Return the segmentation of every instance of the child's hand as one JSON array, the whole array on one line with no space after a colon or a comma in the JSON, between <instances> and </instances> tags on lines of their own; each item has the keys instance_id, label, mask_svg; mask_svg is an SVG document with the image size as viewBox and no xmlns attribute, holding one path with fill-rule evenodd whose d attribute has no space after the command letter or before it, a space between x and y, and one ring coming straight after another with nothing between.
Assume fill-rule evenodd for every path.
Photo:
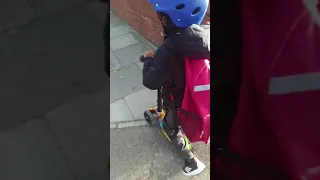
<instances>
[{"instance_id":1,"label":"child's hand","mask_svg":"<svg viewBox=\"0 0 320 180\"><path fill-rule=\"evenodd\" d=\"M154 52L151 50L146 51L144 52L144 56L145 58L148 57L153 57L154 56Z\"/></svg>"}]
</instances>

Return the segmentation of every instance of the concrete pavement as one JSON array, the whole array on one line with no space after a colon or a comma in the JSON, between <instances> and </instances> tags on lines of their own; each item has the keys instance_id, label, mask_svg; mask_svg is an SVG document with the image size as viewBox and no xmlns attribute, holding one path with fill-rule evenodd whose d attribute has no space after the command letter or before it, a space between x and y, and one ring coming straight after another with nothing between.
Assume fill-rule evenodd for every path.
<instances>
[{"instance_id":1,"label":"concrete pavement","mask_svg":"<svg viewBox=\"0 0 320 180\"><path fill-rule=\"evenodd\" d=\"M196 155L206 164L207 168L201 175L188 178L182 174L182 168L183 164L178 155L162 135L157 127L148 126L143 117L143 111L149 107L155 105L157 96L156 91L151 91L142 86L142 63L139 62L139 57L146 50L150 49L155 50L156 48L131 28L117 16L111 12L110 17L111 17L110 42L111 69L110 80L110 106L111 114L110 119L111 123L110 128L111 134L110 145L111 172L110 179L115 180L184 180L189 179L210 180L210 147L202 144L195 144L196 151Z\"/></svg>"},{"instance_id":2,"label":"concrete pavement","mask_svg":"<svg viewBox=\"0 0 320 180\"><path fill-rule=\"evenodd\" d=\"M111 168L110 179L113 180L184 180L192 179L197 180L210 180L210 147L203 144L194 144L197 157L203 161L206 164L207 168L204 172L197 176L189 177L184 176L182 172L183 161L181 161L177 153L167 141L156 127L143 126L141 127L132 127L116 129L111 131L111 141L110 145L111 149L110 155L111 161Z\"/></svg>"},{"instance_id":3,"label":"concrete pavement","mask_svg":"<svg viewBox=\"0 0 320 180\"><path fill-rule=\"evenodd\" d=\"M111 114L110 118L111 124L110 128L119 128L131 126L140 126L144 124L143 115L144 110L149 107L155 105L156 101L156 92L148 90L142 84L142 63L139 62L139 57L146 50L151 49L155 50L157 48L142 37L112 12L110 14L110 62L111 60L110 69L111 72L110 77L110 106Z\"/></svg>"},{"instance_id":4,"label":"concrete pavement","mask_svg":"<svg viewBox=\"0 0 320 180\"><path fill-rule=\"evenodd\" d=\"M104 180L108 178L107 159L109 152L108 122L109 116L108 101L109 97L109 83L103 71L103 21L100 17L105 17L106 9L103 4L82 0L78 1L70 0L58 0L54 1L44 0L2 0L0 4L0 122L0 180L19 180L23 179L42 180Z\"/></svg>"}]
</instances>

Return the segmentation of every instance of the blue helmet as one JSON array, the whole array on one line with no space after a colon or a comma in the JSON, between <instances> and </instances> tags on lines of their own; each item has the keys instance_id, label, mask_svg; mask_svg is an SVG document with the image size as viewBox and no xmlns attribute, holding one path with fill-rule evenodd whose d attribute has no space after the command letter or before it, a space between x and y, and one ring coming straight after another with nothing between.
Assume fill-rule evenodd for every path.
<instances>
[{"instance_id":1,"label":"blue helmet","mask_svg":"<svg viewBox=\"0 0 320 180\"><path fill-rule=\"evenodd\" d=\"M164 13L168 15L171 19L172 21L177 27L184 28L191 26L192 24L196 24L200 25L200 24L204 18L206 12L209 4L209 0L148 0L152 5L156 12L160 13Z\"/></svg>"}]
</instances>

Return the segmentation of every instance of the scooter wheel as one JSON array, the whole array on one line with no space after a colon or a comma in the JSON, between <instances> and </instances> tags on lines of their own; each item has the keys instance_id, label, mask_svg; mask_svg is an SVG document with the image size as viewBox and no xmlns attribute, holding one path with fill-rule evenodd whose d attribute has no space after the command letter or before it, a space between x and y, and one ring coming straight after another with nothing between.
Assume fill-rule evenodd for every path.
<instances>
[{"instance_id":1,"label":"scooter wheel","mask_svg":"<svg viewBox=\"0 0 320 180\"><path fill-rule=\"evenodd\" d=\"M157 116L149 111L150 110L146 110L144 113L145 120L150 124L155 124L156 119L157 121Z\"/></svg>"}]
</instances>

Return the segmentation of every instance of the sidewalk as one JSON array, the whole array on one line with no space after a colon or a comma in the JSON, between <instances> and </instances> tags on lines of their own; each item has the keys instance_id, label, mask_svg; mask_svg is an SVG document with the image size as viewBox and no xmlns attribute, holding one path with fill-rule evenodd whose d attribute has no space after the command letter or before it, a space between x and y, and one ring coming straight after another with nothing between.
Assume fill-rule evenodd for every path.
<instances>
[{"instance_id":1,"label":"sidewalk","mask_svg":"<svg viewBox=\"0 0 320 180\"><path fill-rule=\"evenodd\" d=\"M157 49L133 30L115 14L111 13L111 32L110 43L111 65L110 100L111 114L110 118L111 124L110 152L111 166L111 172L110 179L115 180L185 180L189 179L206 180L210 180L210 147L202 144L195 144L196 156L206 164L207 168L201 175L194 177L187 177L182 174L182 168L183 164L178 155L173 149L160 132L158 128L149 126L144 119L143 114L145 109L156 104L157 91L150 91L143 87L142 82L142 63L139 62L139 58L145 50Z\"/></svg>"},{"instance_id":2,"label":"sidewalk","mask_svg":"<svg viewBox=\"0 0 320 180\"><path fill-rule=\"evenodd\" d=\"M110 62L111 60L110 69L111 73L110 78L110 105L111 115L110 117L112 129L125 127L146 125L143 115L144 110L156 104L156 91L151 91L142 86L142 63L139 62L139 58L145 50L151 49L155 51L156 47L142 37L114 14L111 11L110 16L111 20L110 25Z\"/></svg>"}]
</instances>

